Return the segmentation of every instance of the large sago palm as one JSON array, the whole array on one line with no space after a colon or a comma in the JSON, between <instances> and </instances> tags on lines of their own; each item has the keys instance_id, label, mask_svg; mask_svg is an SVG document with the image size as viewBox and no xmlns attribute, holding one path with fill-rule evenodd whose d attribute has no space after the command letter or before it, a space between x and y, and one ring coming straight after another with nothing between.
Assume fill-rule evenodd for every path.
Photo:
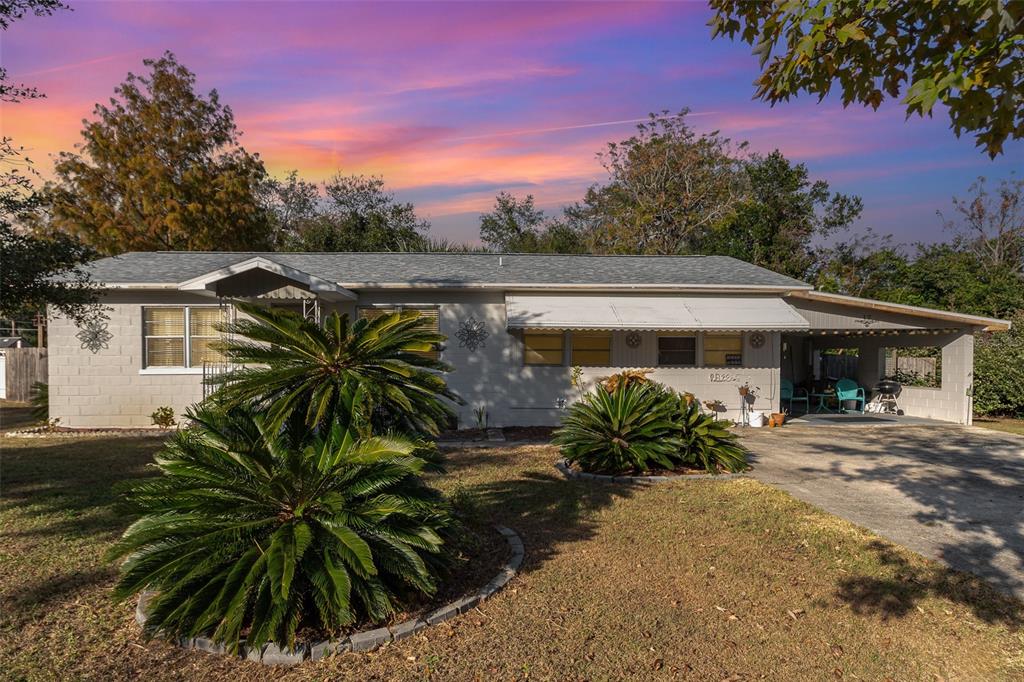
<instances>
[{"instance_id":1,"label":"large sago palm","mask_svg":"<svg viewBox=\"0 0 1024 682\"><path fill-rule=\"evenodd\" d=\"M421 481L420 474L430 463L415 455L410 441L388 437L356 440L338 424L327 430L309 430L298 417L277 428L247 405L226 409L210 403L190 411L191 428L175 434L155 462L162 476L132 484L128 498L143 515L111 550L112 557L125 559L115 596L123 599L146 589L156 592L148 605L147 633L171 637L209 636L236 651L242 638L254 649L269 641L293 647L297 630L305 628L332 633L357 620L381 621L393 611L395 599L417 593L434 594L443 557L443 538L452 523L447 502Z\"/></svg>"},{"instance_id":2,"label":"large sago palm","mask_svg":"<svg viewBox=\"0 0 1024 682\"><path fill-rule=\"evenodd\" d=\"M427 329L415 309L350 322L348 315L330 314L322 326L291 311L237 302L242 318L223 326L230 339L221 343L223 354L239 368L215 377L215 400L227 405L250 404L266 413L270 424L280 425L294 412L301 413L307 426L314 428L329 420L351 418L350 426L365 434L387 430L400 431L412 435L436 435L452 416L450 404L461 400L448 389L442 374L451 368L427 354L446 338ZM347 400L353 407L351 414L338 409L339 401Z\"/></svg>"}]
</instances>

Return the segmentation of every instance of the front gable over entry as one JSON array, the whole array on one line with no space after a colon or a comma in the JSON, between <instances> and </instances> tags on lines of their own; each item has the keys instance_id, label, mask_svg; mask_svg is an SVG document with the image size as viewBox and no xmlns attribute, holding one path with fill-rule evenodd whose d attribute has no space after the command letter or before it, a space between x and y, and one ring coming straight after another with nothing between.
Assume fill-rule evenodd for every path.
<instances>
[{"instance_id":1,"label":"front gable over entry","mask_svg":"<svg viewBox=\"0 0 1024 682\"><path fill-rule=\"evenodd\" d=\"M328 301L357 300L357 294L337 284L296 269L283 265L264 256L257 256L204 274L180 283L177 288L183 291L206 293L220 297L258 297L270 295L285 288L297 289Z\"/></svg>"}]
</instances>

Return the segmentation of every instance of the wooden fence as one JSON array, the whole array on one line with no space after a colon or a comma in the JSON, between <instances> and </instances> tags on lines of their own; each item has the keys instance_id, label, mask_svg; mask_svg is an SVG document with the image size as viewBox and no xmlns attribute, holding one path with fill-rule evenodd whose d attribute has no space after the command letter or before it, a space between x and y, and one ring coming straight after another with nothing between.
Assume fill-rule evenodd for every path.
<instances>
[{"instance_id":1,"label":"wooden fence","mask_svg":"<svg viewBox=\"0 0 1024 682\"><path fill-rule=\"evenodd\" d=\"M29 401L32 396L32 387L35 382L48 382L47 348L9 348L4 350L6 356L4 364L5 368L6 399L16 401Z\"/></svg>"}]
</instances>

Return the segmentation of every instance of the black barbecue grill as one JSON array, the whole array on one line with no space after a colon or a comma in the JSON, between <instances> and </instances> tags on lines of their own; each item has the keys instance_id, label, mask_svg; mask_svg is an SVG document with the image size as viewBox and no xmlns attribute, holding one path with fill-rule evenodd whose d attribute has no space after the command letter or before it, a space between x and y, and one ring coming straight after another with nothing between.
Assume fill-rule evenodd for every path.
<instances>
[{"instance_id":1,"label":"black barbecue grill","mask_svg":"<svg viewBox=\"0 0 1024 682\"><path fill-rule=\"evenodd\" d=\"M888 379L883 379L874 387L874 396L872 402L879 404L878 412L897 414L901 413L898 403L898 397L902 391L902 387L900 383L894 380Z\"/></svg>"}]
</instances>

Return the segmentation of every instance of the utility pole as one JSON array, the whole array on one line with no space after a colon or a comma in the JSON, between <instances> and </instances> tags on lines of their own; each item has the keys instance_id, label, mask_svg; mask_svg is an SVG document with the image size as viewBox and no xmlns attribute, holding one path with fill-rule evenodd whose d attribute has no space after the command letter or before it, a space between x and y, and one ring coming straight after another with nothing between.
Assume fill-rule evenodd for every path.
<instances>
[{"instance_id":1,"label":"utility pole","mask_svg":"<svg viewBox=\"0 0 1024 682\"><path fill-rule=\"evenodd\" d=\"M35 321L37 332L37 347L42 348L46 346L44 337L45 331L45 315L38 311L35 315Z\"/></svg>"}]
</instances>

